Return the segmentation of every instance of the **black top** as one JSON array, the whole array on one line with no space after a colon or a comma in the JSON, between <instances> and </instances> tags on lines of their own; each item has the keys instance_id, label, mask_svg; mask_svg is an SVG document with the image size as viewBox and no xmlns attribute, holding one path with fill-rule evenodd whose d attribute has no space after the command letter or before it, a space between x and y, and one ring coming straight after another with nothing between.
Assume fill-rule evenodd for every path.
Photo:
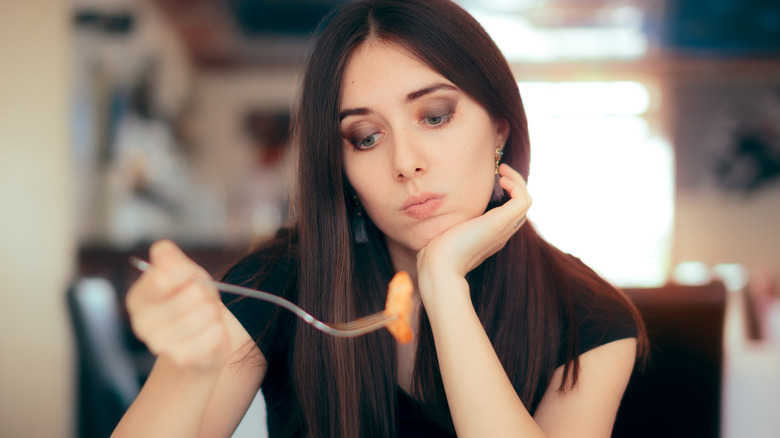
<instances>
[{"instance_id":1,"label":"black top","mask_svg":"<svg viewBox=\"0 0 780 438\"><path fill-rule=\"evenodd\" d=\"M289 370L290 330L273 330L277 327L291 327L296 317L286 310L279 311L277 306L263 301L241 297L228 293L222 293L222 300L257 343L268 363L268 368L261 387L267 407L267 423L270 438L286 436L296 433L288 428L298 426L287 421L294 393ZM637 327L630 313L617 299L588 300L583 297L575 297L576 319L579 323L579 348L580 354L615 340L637 336ZM263 254L253 254L242 260L227 273L222 281L229 283L253 287L294 299L296 270L294 261L282 257L272 266L264 266L273 257ZM425 417L420 403L398 387L397 433L399 437L455 437L453 433L440 427ZM260 279L259 287L255 276L262 268L265 272L264 278ZM558 367L564 363L565 351L559 351Z\"/></svg>"}]
</instances>

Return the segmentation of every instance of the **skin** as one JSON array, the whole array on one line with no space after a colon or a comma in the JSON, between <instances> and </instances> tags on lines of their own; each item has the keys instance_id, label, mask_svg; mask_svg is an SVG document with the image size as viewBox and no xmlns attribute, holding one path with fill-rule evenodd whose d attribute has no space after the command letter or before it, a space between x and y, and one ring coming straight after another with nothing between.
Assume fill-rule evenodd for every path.
<instances>
[{"instance_id":1,"label":"skin","mask_svg":"<svg viewBox=\"0 0 780 438\"><path fill-rule=\"evenodd\" d=\"M340 126L343 138L344 171L367 213L385 235L393 260L414 260L418 251L425 247L432 239L455 225L480 216L488 204L494 183L495 149L507 139L507 122L494 122L480 105L449 81L400 50L380 42L367 42L357 49L346 68L340 109L343 116ZM432 217L420 221L398 211L407 198L422 193L442 195L442 204ZM414 99L408 100L409 94L440 87Z\"/></svg>"},{"instance_id":2,"label":"skin","mask_svg":"<svg viewBox=\"0 0 780 438\"><path fill-rule=\"evenodd\" d=\"M197 278L210 278L207 273L190 259L172 242L164 240L151 245L150 252L151 266L128 291L127 303L131 324L136 335L158 356L150 375L138 396L121 420L111 436L118 437L207 437L230 436L242 418L259 388L267 368L265 359L242 325L222 303L216 290L196 281ZM234 365L245 357L253 363L261 363L260 367Z\"/></svg>"},{"instance_id":3,"label":"skin","mask_svg":"<svg viewBox=\"0 0 780 438\"><path fill-rule=\"evenodd\" d=\"M579 386L563 395L558 391L563 369L557 369L534 417L529 414L512 387L471 304L465 274L500 249L522 224L531 201L521 176L504 163L500 168L500 185L512 197L506 204L483 214L494 185L494 149L508 138L506 122L491 119L479 104L457 89L442 88L410 100L409 94L434 85L455 86L397 47L372 40L358 48L347 66L343 89L341 130L344 136L344 170L367 213L385 235L395 269L408 271L417 284L417 310L424 304L430 320L446 393L458 437L608 437L634 362L635 339L625 339L601 346L582 355ZM170 241L155 242L150 251L151 268L129 289L127 303L134 332L158 357L149 379L111 436L211 437L231 435L261 385L268 364L244 328L220 301L217 291L195 280L209 276ZM435 193L441 200L437 210L421 219L407 216L398 209L409 196L423 192ZM399 345L399 384L408 391L414 357L414 347ZM444 124L440 109L454 107L453 117ZM369 137L367 150L354 151L354 144ZM241 365L245 357L261 367Z\"/></svg>"},{"instance_id":4,"label":"skin","mask_svg":"<svg viewBox=\"0 0 780 438\"><path fill-rule=\"evenodd\" d=\"M563 395L556 390L561 383L562 369L557 370L534 418L529 414L512 387L473 308L465 275L501 248L523 223L531 202L523 178L506 164L500 165L501 185L512 197L506 204L483 214L492 192L495 147L507 140L508 130L506 122L492 119L480 104L456 88L439 90L411 100L407 97L434 84L454 85L397 46L378 41L368 41L355 52L347 67L342 91L341 128L344 139L344 171L370 217L386 237L394 268L407 270L417 282L418 304L424 305L430 319L447 398L458 436L589 437L608 437L633 365L636 343L634 339L619 340L581 355L581 378L577 389ZM438 210L423 218L410 218L398 209L404 198L422 191L444 194ZM399 384L409 390L414 347L399 347ZM441 108L455 107L450 120L442 124ZM455 105L441 105L442 99Z\"/></svg>"}]
</instances>

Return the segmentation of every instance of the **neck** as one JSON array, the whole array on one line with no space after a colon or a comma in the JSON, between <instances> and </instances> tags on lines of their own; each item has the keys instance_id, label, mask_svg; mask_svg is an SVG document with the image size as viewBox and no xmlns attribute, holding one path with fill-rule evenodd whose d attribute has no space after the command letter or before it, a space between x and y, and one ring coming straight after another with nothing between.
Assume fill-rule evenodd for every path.
<instances>
[{"instance_id":1,"label":"neck","mask_svg":"<svg viewBox=\"0 0 780 438\"><path fill-rule=\"evenodd\" d=\"M415 287L415 294L417 294L417 252L404 247L395 242L393 242L388 239L387 245L391 260L395 271L406 271L409 275Z\"/></svg>"}]
</instances>

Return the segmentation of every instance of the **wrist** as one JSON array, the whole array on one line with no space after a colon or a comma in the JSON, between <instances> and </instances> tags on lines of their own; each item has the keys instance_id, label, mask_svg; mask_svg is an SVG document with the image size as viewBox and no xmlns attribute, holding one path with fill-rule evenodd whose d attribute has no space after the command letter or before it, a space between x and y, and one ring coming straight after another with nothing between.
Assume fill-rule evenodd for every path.
<instances>
[{"instance_id":1,"label":"wrist","mask_svg":"<svg viewBox=\"0 0 780 438\"><path fill-rule=\"evenodd\" d=\"M443 268L425 267L418 271L418 287L420 296L428 314L436 313L439 309L455 304L457 302L470 303L469 287L465 277L458 274L447 268Z\"/></svg>"},{"instance_id":2,"label":"wrist","mask_svg":"<svg viewBox=\"0 0 780 438\"><path fill-rule=\"evenodd\" d=\"M154 366L160 368L172 379L172 383L184 386L199 385L207 385L215 383L219 376L221 367L214 366L204 367L196 367L179 364L174 360L166 355L159 355Z\"/></svg>"},{"instance_id":3,"label":"wrist","mask_svg":"<svg viewBox=\"0 0 780 438\"><path fill-rule=\"evenodd\" d=\"M439 258L427 257L423 250L417 254L417 271L419 276L424 276L431 281L440 281L441 279L456 278L465 278L465 273L461 273L457 266L450 260Z\"/></svg>"}]
</instances>

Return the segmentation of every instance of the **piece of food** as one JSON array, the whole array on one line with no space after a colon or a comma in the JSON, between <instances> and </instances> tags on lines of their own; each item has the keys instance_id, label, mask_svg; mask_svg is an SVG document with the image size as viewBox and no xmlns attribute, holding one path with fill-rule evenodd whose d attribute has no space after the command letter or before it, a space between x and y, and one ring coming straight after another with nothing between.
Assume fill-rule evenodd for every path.
<instances>
[{"instance_id":1,"label":"piece of food","mask_svg":"<svg viewBox=\"0 0 780 438\"><path fill-rule=\"evenodd\" d=\"M406 343L410 342L413 338L413 334L411 326L411 316L413 308L413 302L412 297L414 288L410 277L408 273L404 271L398 271L388 284L388 293L384 313L391 315L398 315L398 318L387 325L387 328L390 332L399 342Z\"/></svg>"}]
</instances>

